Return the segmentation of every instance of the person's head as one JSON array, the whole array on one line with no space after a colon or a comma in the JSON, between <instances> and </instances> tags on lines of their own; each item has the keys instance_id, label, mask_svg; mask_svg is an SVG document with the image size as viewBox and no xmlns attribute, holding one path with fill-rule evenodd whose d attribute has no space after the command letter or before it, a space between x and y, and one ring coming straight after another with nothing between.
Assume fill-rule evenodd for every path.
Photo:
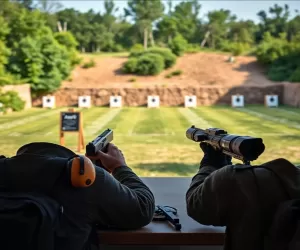
<instances>
[{"instance_id":1,"label":"person's head","mask_svg":"<svg viewBox=\"0 0 300 250\"><path fill-rule=\"evenodd\" d=\"M27 154L35 154L55 157L70 158L77 155L74 152L67 148L57 144L46 142L35 142L27 144L26 144L21 147L17 150L16 155Z\"/></svg>"},{"instance_id":2,"label":"person's head","mask_svg":"<svg viewBox=\"0 0 300 250\"><path fill-rule=\"evenodd\" d=\"M41 155L46 157L53 158L51 157L65 158L67 174L71 183L75 187L87 187L93 184L95 180L95 171L94 166L90 159L82 155L77 154L67 148L60 145L46 142L35 142L26 144L21 147L17 151L16 155L30 154L35 155Z\"/></svg>"}]
</instances>

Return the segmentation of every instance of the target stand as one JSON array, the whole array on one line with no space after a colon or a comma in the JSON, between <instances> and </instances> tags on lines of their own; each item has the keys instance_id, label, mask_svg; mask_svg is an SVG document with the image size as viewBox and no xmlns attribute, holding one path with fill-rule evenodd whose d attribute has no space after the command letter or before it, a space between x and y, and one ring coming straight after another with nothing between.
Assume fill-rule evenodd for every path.
<instances>
[{"instance_id":1,"label":"target stand","mask_svg":"<svg viewBox=\"0 0 300 250\"><path fill-rule=\"evenodd\" d=\"M158 108L160 105L160 101L159 96L148 96L147 104L148 108Z\"/></svg>"},{"instance_id":2,"label":"target stand","mask_svg":"<svg viewBox=\"0 0 300 250\"><path fill-rule=\"evenodd\" d=\"M74 111L74 109L68 109L68 111L66 112L60 112L60 144L61 146L65 146L65 139L64 137L65 133L78 133L78 140L77 151L81 153L81 149L85 149L84 139L83 130L83 117L81 112Z\"/></svg>"},{"instance_id":3,"label":"target stand","mask_svg":"<svg viewBox=\"0 0 300 250\"><path fill-rule=\"evenodd\" d=\"M118 108L122 107L122 97L120 96L110 96L110 107L113 108Z\"/></svg>"},{"instance_id":4,"label":"target stand","mask_svg":"<svg viewBox=\"0 0 300 250\"><path fill-rule=\"evenodd\" d=\"M197 97L195 96L185 96L185 106L186 108L193 107L197 107Z\"/></svg>"},{"instance_id":5,"label":"target stand","mask_svg":"<svg viewBox=\"0 0 300 250\"><path fill-rule=\"evenodd\" d=\"M244 96L242 95L233 95L231 98L231 106L234 107L244 107Z\"/></svg>"},{"instance_id":6,"label":"target stand","mask_svg":"<svg viewBox=\"0 0 300 250\"><path fill-rule=\"evenodd\" d=\"M279 106L278 95L266 95L265 98L265 106L268 107L277 107Z\"/></svg>"},{"instance_id":7,"label":"target stand","mask_svg":"<svg viewBox=\"0 0 300 250\"><path fill-rule=\"evenodd\" d=\"M42 102L43 108L51 108L49 109L55 108L55 96L43 96Z\"/></svg>"},{"instance_id":8,"label":"target stand","mask_svg":"<svg viewBox=\"0 0 300 250\"><path fill-rule=\"evenodd\" d=\"M78 99L78 107L81 108L90 108L91 106L91 97L89 96L79 96Z\"/></svg>"}]
</instances>

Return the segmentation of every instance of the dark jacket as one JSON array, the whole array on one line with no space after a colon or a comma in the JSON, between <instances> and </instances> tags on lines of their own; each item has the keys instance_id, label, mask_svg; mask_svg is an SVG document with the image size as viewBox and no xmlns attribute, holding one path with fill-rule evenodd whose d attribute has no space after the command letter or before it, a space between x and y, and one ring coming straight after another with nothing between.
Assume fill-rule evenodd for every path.
<instances>
[{"instance_id":1,"label":"dark jacket","mask_svg":"<svg viewBox=\"0 0 300 250\"><path fill-rule=\"evenodd\" d=\"M205 167L201 167L197 175L193 177L191 185L186 194L186 199L188 215L203 225L226 226L225 250L269 250L268 243L268 231L277 207L282 202L289 199L300 198L300 169L293 165L285 159L278 159L259 166L233 165L218 169L209 166Z\"/></svg>"},{"instance_id":2,"label":"dark jacket","mask_svg":"<svg viewBox=\"0 0 300 250\"><path fill-rule=\"evenodd\" d=\"M38 192L46 194L57 200L64 208L64 213L63 222L67 230L70 241L66 241L65 250L82 250L85 242L87 241L93 224L97 223L101 228L137 229L146 225L151 222L154 213L155 205L154 197L151 191L133 171L129 167L125 166L116 169L111 175L100 167L95 166L96 172L96 180L89 188L73 188L68 181L65 166L66 160L75 153L55 144L43 143L36 143L27 145L19 150L16 156L7 159L5 169L5 178L0 178L0 187L12 192Z\"/></svg>"}]
</instances>

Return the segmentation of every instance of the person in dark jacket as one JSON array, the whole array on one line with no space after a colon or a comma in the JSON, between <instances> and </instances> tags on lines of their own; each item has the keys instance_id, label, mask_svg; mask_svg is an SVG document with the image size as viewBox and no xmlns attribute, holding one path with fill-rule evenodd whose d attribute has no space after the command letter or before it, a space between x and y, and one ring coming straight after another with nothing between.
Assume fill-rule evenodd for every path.
<instances>
[{"instance_id":1,"label":"person in dark jacket","mask_svg":"<svg viewBox=\"0 0 300 250\"><path fill-rule=\"evenodd\" d=\"M104 229L110 228L117 229L138 229L149 224L152 220L155 208L155 202L154 197L151 191L135 173L129 168L121 151L113 144L109 143L107 153L99 152L92 160L99 159L107 170L95 165L96 175L95 182L90 186L86 188L73 188L67 180L64 168L66 160L75 155L75 153L68 149L59 145L43 142L36 142L25 145L18 150L16 156L7 159L5 169L5 178L0 178L0 188L13 192L37 192L46 194L58 201L63 206L64 210L63 223L66 229L67 234L63 249L68 250L80 250L84 249L86 245L93 226L95 224Z\"/></svg>"},{"instance_id":2,"label":"person in dark jacket","mask_svg":"<svg viewBox=\"0 0 300 250\"><path fill-rule=\"evenodd\" d=\"M224 250L272 250L269 234L269 230L276 210L281 203L288 200L300 198L300 169L285 159L277 159L258 166L252 166L240 164L233 165L229 157L216 150L207 143L203 142L199 145L204 152L204 156L200 163L200 168L197 174L193 178L189 188L186 193L186 198L187 212L189 216L198 222L205 225L222 226L226 226L226 232Z\"/></svg>"}]
</instances>

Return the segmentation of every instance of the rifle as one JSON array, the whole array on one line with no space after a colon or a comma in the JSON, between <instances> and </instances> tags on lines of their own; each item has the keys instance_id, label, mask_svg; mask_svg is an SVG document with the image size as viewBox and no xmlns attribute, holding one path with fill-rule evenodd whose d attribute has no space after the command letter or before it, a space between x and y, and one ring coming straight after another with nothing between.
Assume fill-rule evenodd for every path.
<instances>
[{"instance_id":1,"label":"rifle","mask_svg":"<svg viewBox=\"0 0 300 250\"><path fill-rule=\"evenodd\" d=\"M89 156L95 156L98 151L107 152L107 147L109 142L110 143L113 139L113 132L111 129L107 129L98 136L92 141L87 144L86 147L86 155ZM97 165L103 167L100 161L95 161L97 162L93 162Z\"/></svg>"},{"instance_id":2,"label":"rifle","mask_svg":"<svg viewBox=\"0 0 300 250\"><path fill-rule=\"evenodd\" d=\"M206 142L212 146L216 149L221 150L225 154L242 161L246 165L250 165L250 161L256 160L265 150L265 146L261 138L256 138L248 136L244 136L228 134L225 130L217 128L211 128L203 130L204 129L196 128L193 124L186 132L186 136L187 138L196 142Z\"/></svg>"}]
</instances>

